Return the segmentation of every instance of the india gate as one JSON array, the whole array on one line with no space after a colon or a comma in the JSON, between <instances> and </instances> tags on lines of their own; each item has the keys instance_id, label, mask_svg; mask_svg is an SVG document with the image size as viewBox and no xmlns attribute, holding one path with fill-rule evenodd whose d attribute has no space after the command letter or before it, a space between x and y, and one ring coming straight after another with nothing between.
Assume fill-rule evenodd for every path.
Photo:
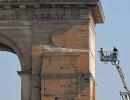
<instances>
[{"instance_id":1,"label":"india gate","mask_svg":"<svg viewBox=\"0 0 130 100\"><path fill-rule=\"evenodd\" d=\"M104 23L104 16L103 11L100 0L0 0L0 51L6 51L11 52L17 55L21 63L21 71L18 71L18 74L21 78L21 100L95 100L96 89L95 72L95 40L96 34L95 29L95 25L100 23Z\"/></svg>"}]
</instances>

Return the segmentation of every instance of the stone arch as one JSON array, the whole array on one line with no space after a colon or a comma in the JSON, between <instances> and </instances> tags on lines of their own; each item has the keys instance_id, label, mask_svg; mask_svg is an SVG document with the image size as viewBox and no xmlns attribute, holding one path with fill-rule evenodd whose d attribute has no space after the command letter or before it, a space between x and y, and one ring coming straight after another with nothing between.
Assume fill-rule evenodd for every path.
<instances>
[{"instance_id":1,"label":"stone arch","mask_svg":"<svg viewBox=\"0 0 130 100\"><path fill-rule=\"evenodd\" d=\"M18 47L13 41L6 36L0 34L0 51L6 51L11 52L17 55L20 61L21 65L22 66L20 67L24 66L24 58L22 54L20 49ZM21 69L22 69L23 68L21 68Z\"/></svg>"},{"instance_id":2,"label":"stone arch","mask_svg":"<svg viewBox=\"0 0 130 100\"><path fill-rule=\"evenodd\" d=\"M24 68L25 64L26 66L25 56L22 52L22 50L20 50L18 44L17 46L17 42L15 42L10 38L9 37L2 34L0 34L0 51L7 51L13 53L17 55L21 64L21 71L18 71L18 73L21 78L21 100L31 100L31 71L29 71L25 69ZM28 67L27 65L26 67Z\"/></svg>"}]
</instances>

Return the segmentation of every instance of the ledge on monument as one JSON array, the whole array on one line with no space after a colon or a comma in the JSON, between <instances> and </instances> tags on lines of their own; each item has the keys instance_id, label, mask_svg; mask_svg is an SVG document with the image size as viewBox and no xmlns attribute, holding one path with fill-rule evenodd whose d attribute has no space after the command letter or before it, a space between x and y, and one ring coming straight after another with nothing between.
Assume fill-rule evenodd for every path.
<instances>
[{"instance_id":1,"label":"ledge on monument","mask_svg":"<svg viewBox=\"0 0 130 100\"><path fill-rule=\"evenodd\" d=\"M17 71L17 72L19 76L24 75L28 75L32 73L32 71Z\"/></svg>"},{"instance_id":2,"label":"ledge on monument","mask_svg":"<svg viewBox=\"0 0 130 100\"><path fill-rule=\"evenodd\" d=\"M59 47L55 47L48 45L40 45L42 52L42 56L81 56L79 55L89 53L89 50L76 49L66 48Z\"/></svg>"}]
</instances>

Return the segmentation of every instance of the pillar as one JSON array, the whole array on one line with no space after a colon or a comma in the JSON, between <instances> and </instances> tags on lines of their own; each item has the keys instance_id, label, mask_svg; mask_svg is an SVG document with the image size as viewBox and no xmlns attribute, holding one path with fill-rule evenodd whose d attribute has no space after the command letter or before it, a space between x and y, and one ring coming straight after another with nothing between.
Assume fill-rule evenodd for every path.
<instances>
[{"instance_id":1,"label":"pillar","mask_svg":"<svg viewBox=\"0 0 130 100\"><path fill-rule=\"evenodd\" d=\"M41 60L41 55L39 54L33 54L32 57L32 91L31 96L32 94L32 99L30 100L41 100L41 76L40 78L41 72L42 63Z\"/></svg>"},{"instance_id":2,"label":"pillar","mask_svg":"<svg viewBox=\"0 0 130 100\"><path fill-rule=\"evenodd\" d=\"M18 73L21 78L21 100L31 100L31 82L32 78L31 71L18 71Z\"/></svg>"}]
</instances>

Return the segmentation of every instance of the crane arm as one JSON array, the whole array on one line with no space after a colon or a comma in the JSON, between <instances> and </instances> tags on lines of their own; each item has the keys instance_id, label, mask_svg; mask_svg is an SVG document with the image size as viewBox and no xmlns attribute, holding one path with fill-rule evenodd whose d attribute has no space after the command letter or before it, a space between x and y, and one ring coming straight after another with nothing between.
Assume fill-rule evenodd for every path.
<instances>
[{"instance_id":1,"label":"crane arm","mask_svg":"<svg viewBox=\"0 0 130 100\"><path fill-rule=\"evenodd\" d=\"M123 73L121 68L118 64L116 65L115 65L118 72L122 81L124 87L127 92L129 92L127 84L125 80L124 74Z\"/></svg>"},{"instance_id":2,"label":"crane arm","mask_svg":"<svg viewBox=\"0 0 130 100\"><path fill-rule=\"evenodd\" d=\"M124 87L125 91L126 92L121 92L120 94L125 96L126 100L129 100L130 98L129 90L126 82L125 79L124 75L120 66L118 65L120 64L115 64L115 66L119 74Z\"/></svg>"}]
</instances>

